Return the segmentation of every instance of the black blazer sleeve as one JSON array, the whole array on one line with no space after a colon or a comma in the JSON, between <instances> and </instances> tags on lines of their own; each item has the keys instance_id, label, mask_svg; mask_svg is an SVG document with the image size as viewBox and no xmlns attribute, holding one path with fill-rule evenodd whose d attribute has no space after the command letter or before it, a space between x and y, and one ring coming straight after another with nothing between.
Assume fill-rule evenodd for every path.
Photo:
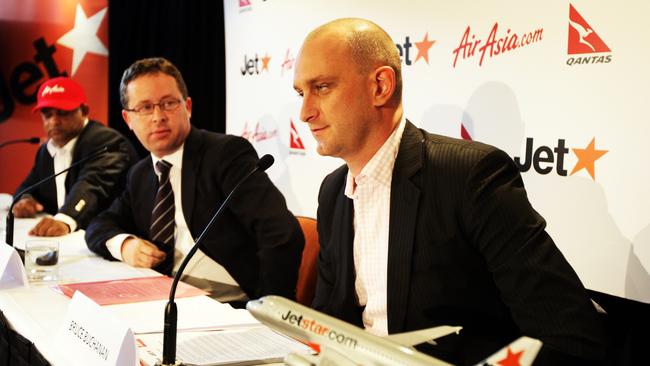
<instances>
[{"instance_id":1,"label":"black blazer sleeve","mask_svg":"<svg viewBox=\"0 0 650 366\"><path fill-rule=\"evenodd\" d=\"M228 209L237 224L230 227L213 228L213 230L236 230L239 225L248 233L240 237L250 236L256 245L256 254L259 265L258 278L251 281L257 283L257 289L245 289L250 297L256 297L273 294L295 299L295 287L304 244L304 238L297 220L288 209L283 195L271 181L265 172L258 171L242 183L233 197ZM230 192L245 174L254 168L258 160L257 154L250 143L243 138L232 136L224 136L223 150L217 155L207 155L224 157L214 163L219 167L213 183L219 185L224 196ZM213 212L204 212L205 216L210 217ZM240 285L244 286L246 281L240 281ZM208 254L211 248L206 248Z\"/></svg>"},{"instance_id":2,"label":"black blazer sleeve","mask_svg":"<svg viewBox=\"0 0 650 366\"><path fill-rule=\"evenodd\" d=\"M142 188L151 188L147 191L153 191L157 188L151 186L151 179L147 179L145 164L145 160L151 160L146 158L133 167L129 172L127 178L127 185L121 193L112 203L109 208L101 213L91 221L86 230L85 235L86 242L89 249L106 259L115 260L105 245L106 241L119 234L126 233L130 234L143 238L147 238L147 234L144 230L143 226L137 223L147 219L145 218L135 217L134 208L137 203L132 201L139 198L143 200L152 199L143 193ZM137 191L139 187L141 190Z\"/></svg>"},{"instance_id":3,"label":"black blazer sleeve","mask_svg":"<svg viewBox=\"0 0 650 366\"><path fill-rule=\"evenodd\" d=\"M109 151L83 164L70 173L66 179L67 192L65 202L59 211L75 219L79 228L85 229L91 219L108 206L124 187L126 174L130 166L136 162L137 156L134 149L128 140L114 130L91 121L86 127L80 136L73 154L73 162L88 156L102 147L109 146Z\"/></svg>"},{"instance_id":4,"label":"black blazer sleeve","mask_svg":"<svg viewBox=\"0 0 650 366\"><path fill-rule=\"evenodd\" d=\"M46 144L42 144L37 151L33 165L28 175L16 190L14 199L19 199L18 194L25 189L38 182L44 178L53 174L53 160L47 151ZM44 212L54 214L57 212L56 189L54 180L48 182L44 182L30 191L22 195L22 197L30 196L44 206Z\"/></svg>"},{"instance_id":5,"label":"black blazer sleeve","mask_svg":"<svg viewBox=\"0 0 650 366\"><path fill-rule=\"evenodd\" d=\"M463 219L465 232L481 253L499 291L502 300L508 308L513 319L523 334L543 339L544 345L540 358L561 354L588 359L598 359L604 357L605 347L604 334L597 313L576 273L568 263L545 230L546 222L532 207L529 203L521 176L516 166L504 152L496 149L481 157L471 169L464 187L466 200L463 204Z\"/></svg>"}]
</instances>

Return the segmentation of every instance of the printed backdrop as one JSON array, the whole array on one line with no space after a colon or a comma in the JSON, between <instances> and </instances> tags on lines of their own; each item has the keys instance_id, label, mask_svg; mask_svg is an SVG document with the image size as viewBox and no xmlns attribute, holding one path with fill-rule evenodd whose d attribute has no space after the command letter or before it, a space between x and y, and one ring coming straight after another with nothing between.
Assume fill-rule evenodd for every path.
<instances>
[{"instance_id":1,"label":"printed backdrop","mask_svg":"<svg viewBox=\"0 0 650 366\"><path fill-rule=\"evenodd\" d=\"M65 74L80 83L86 91L91 118L107 123L108 109L108 0L1 0L0 5L0 143L10 140L34 137L46 138L40 115L31 113L36 101L36 93L41 83L47 79ZM0 181L0 192L13 193L33 165L37 145L13 144L0 149L0 170L2 174Z\"/></svg>"},{"instance_id":2,"label":"printed backdrop","mask_svg":"<svg viewBox=\"0 0 650 366\"><path fill-rule=\"evenodd\" d=\"M574 0L521 3L513 0L478 2L466 0L452 2L432 1L319 0L298 2L289 0L225 0L227 96L227 132L249 138L260 154L272 153L277 161L268 173L285 195L294 214L316 217L318 185L326 174L343 163L339 159L318 156L308 128L299 118L300 101L292 87L293 61L306 34L321 23L340 17L363 17L375 21L390 33L402 57L404 78L404 101L406 118L431 132L494 144L509 153L520 167L532 204L548 221L548 230L588 288L650 303L650 171L648 167L650 127L645 107L650 105L650 74L645 56L650 53L642 43L650 3L640 0L627 2Z\"/></svg>"}]
</instances>

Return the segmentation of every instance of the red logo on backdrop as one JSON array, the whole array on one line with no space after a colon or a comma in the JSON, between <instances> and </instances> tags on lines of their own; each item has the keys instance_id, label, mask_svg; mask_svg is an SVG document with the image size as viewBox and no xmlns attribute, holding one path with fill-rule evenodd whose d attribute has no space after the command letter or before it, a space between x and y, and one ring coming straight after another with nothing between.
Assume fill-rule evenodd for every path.
<instances>
[{"instance_id":1,"label":"red logo on backdrop","mask_svg":"<svg viewBox=\"0 0 650 366\"><path fill-rule=\"evenodd\" d=\"M460 41L459 46L452 51L454 55L453 65L454 69L460 57L463 60L471 58L480 54L479 66L482 66L486 55L490 58L541 41L543 37L543 28L536 29L528 32L518 33L511 32L510 27L504 33L502 29L499 33L499 23L495 22L485 42L474 34L468 25Z\"/></svg>"},{"instance_id":2,"label":"red logo on backdrop","mask_svg":"<svg viewBox=\"0 0 650 366\"><path fill-rule=\"evenodd\" d=\"M281 76L284 76L285 71L289 71L292 69L295 62L295 59L291 53L290 49L287 49L284 60L281 65Z\"/></svg>"},{"instance_id":3,"label":"red logo on backdrop","mask_svg":"<svg viewBox=\"0 0 650 366\"><path fill-rule=\"evenodd\" d=\"M592 53L611 52L610 48L605 43L596 32L574 7L570 3L569 20L568 43L568 54L581 54Z\"/></svg>"},{"instance_id":4,"label":"red logo on backdrop","mask_svg":"<svg viewBox=\"0 0 650 366\"><path fill-rule=\"evenodd\" d=\"M292 149L305 150L305 148L300 136L296 128L292 119L290 119L290 148Z\"/></svg>"},{"instance_id":5,"label":"red logo on backdrop","mask_svg":"<svg viewBox=\"0 0 650 366\"><path fill-rule=\"evenodd\" d=\"M249 11L252 10L252 5L251 0L239 0L239 12Z\"/></svg>"},{"instance_id":6,"label":"red logo on backdrop","mask_svg":"<svg viewBox=\"0 0 650 366\"><path fill-rule=\"evenodd\" d=\"M267 128L263 127L261 123L257 122L255 126L254 130L250 130L248 122L246 122L241 137L242 137L253 143L259 142L270 139L278 135L277 129L273 129L269 130Z\"/></svg>"},{"instance_id":7,"label":"red logo on backdrop","mask_svg":"<svg viewBox=\"0 0 650 366\"><path fill-rule=\"evenodd\" d=\"M467 140L473 140L469 132L464 123L461 123L461 127L460 125L461 131L461 135L462 139Z\"/></svg>"},{"instance_id":8,"label":"red logo on backdrop","mask_svg":"<svg viewBox=\"0 0 650 366\"><path fill-rule=\"evenodd\" d=\"M0 23L0 48L4 52L0 61L0 141L44 135L40 115L31 113L39 86L43 81L62 75L68 75L84 87L87 95L87 103L90 108L90 117L106 124L108 113L108 48L108 0L59 1L43 0L34 0L25 2L11 2L3 8ZM0 192L13 192L26 175L33 162L35 146L14 145L0 151L0 166L8 167L7 177L0 182Z\"/></svg>"}]
</instances>

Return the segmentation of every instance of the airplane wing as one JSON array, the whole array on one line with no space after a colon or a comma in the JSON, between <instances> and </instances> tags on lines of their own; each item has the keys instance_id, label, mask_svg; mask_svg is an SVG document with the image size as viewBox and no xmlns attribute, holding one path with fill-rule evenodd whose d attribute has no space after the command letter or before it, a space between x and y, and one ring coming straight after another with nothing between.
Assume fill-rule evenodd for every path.
<instances>
[{"instance_id":1,"label":"airplane wing","mask_svg":"<svg viewBox=\"0 0 650 366\"><path fill-rule=\"evenodd\" d=\"M292 353L286 356L284 360L285 365L292 366L356 366L360 364L346 357L337 351L330 348L326 348L316 355L300 354Z\"/></svg>"},{"instance_id":2,"label":"airplane wing","mask_svg":"<svg viewBox=\"0 0 650 366\"><path fill-rule=\"evenodd\" d=\"M522 336L505 347L501 349L486 359L478 363L477 366L507 365L530 366L535 359L542 345L542 341L532 338Z\"/></svg>"},{"instance_id":3,"label":"airplane wing","mask_svg":"<svg viewBox=\"0 0 650 366\"><path fill-rule=\"evenodd\" d=\"M454 333L458 333L463 327L443 326L434 327L410 332L399 333L386 336L385 338L396 343L406 346L413 346L421 343L428 342L434 344L436 342L432 340Z\"/></svg>"}]
</instances>

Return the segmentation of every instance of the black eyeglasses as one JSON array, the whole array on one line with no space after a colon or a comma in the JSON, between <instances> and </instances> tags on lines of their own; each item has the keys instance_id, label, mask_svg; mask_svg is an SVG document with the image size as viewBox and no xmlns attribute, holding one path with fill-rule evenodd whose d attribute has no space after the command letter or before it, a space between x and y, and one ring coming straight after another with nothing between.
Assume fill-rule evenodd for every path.
<instances>
[{"instance_id":1,"label":"black eyeglasses","mask_svg":"<svg viewBox=\"0 0 650 366\"><path fill-rule=\"evenodd\" d=\"M139 105L132 109L126 109L124 111L133 112L141 116L145 116L153 114L156 106L159 106L162 111L171 112L176 110L180 106L181 102L180 100L173 98L164 99L157 103L144 103Z\"/></svg>"}]
</instances>

